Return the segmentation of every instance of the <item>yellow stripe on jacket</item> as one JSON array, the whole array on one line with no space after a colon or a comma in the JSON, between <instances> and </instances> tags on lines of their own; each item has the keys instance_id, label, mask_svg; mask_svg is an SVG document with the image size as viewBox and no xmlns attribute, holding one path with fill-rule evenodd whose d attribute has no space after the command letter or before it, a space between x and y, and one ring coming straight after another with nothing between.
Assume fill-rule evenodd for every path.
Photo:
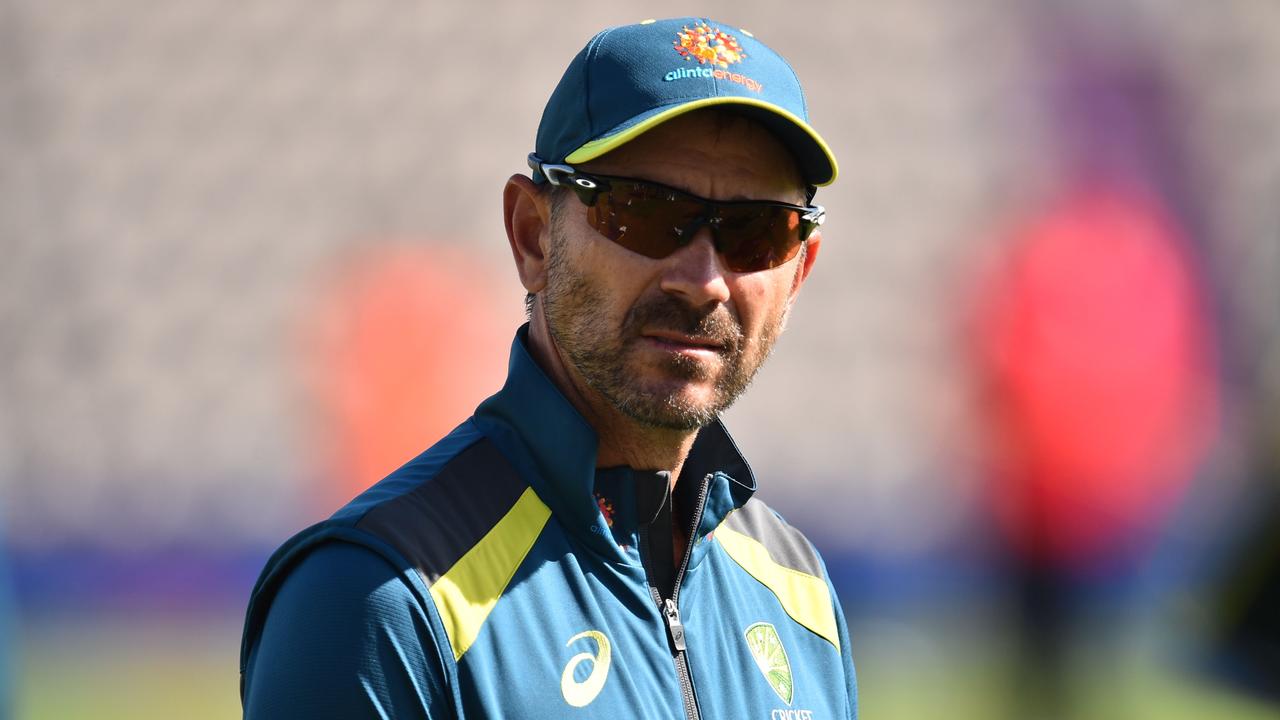
<instances>
[{"instance_id":1,"label":"yellow stripe on jacket","mask_svg":"<svg viewBox=\"0 0 1280 720\"><path fill-rule=\"evenodd\" d=\"M755 539L722 525L715 530L715 538L733 560L775 595L786 613L795 621L828 641L839 651L839 638L831 595L824 579L776 563L766 547Z\"/></svg>"},{"instance_id":2,"label":"yellow stripe on jacket","mask_svg":"<svg viewBox=\"0 0 1280 720\"><path fill-rule=\"evenodd\" d=\"M550 510L530 488L524 491L512 507L477 544L470 549L428 589L441 618L456 660L460 659L477 637L484 623L550 517Z\"/></svg>"}]
</instances>

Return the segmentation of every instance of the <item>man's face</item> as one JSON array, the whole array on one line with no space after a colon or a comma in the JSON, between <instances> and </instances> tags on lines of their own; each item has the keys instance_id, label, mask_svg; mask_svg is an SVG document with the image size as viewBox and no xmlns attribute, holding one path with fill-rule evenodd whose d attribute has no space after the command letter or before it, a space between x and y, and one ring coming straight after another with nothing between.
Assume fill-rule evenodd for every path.
<instances>
[{"instance_id":1,"label":"man's face","mask_svg":"<svg viewBox=\"0 0 1280 720\"><path fill-rule=\"evenodd\" d=\"M803 277L804 252L777 268L747 273L731 272L714 250L712 232L702 227L691 243L665 258L653 259L632 252L600 235L586 223L586 208L575 196L563 191L554 203L546 281L542 303L552 338L581 381L625 415L645 426L690 431L710 422L746 389L782 330L794 293ZM716 112L696 111L663 124L626 145L582 167L584 171L655 181L715 200L769 200L802 204L804 197L801 180L789 153L765 129L743 118Z\"/></svg>"}]
</instances>

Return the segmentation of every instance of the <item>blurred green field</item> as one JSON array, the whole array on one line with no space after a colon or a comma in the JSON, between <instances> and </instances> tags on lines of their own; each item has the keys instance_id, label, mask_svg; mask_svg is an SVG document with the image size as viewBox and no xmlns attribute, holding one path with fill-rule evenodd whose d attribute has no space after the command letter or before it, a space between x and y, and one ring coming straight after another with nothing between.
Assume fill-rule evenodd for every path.
<instances>
[{"instance_id":1,"label":"blurred green field","mask_svg":"<svg viewBox=\"0 0 1280 720\"><path fill-rule=\"evenodd\" d=\"M122 720L171 719L202 720L240 717L238 663L241 615L226 614L52 616L24 619L20 640L19 674L16 691L16 720Z\"/></svg>"},{"instance_id":2,"label":"blurred green field","mask_svg":"<svg viewBox=\"0 0 1280 720\"><path fill-rule=\"evenodd\" d=\"M937 657L908 660L872 650L861 653L858 668L861 717L868 720L919 720L939 718L950 720L1185 720L1280 720L1280 706L1269 705L1229 690L1205 678L1174 670L1151 659L1114 662L1115 658L1081 657L1085 665L1097 659L1097 668L1068 680L1070 704L1061 714L1027 717L1016 710L1011 662L1000 654L983 655L953 646Z\"/></svg>"},{"instance_id":3,"label":"blurred green field","mask_svg":"<svg viewBox=\"0 0 1280 720\"><path fill-rule=\"evenodd\" d=\"M46 616L27 620L22 630L16 716L19 720L71 719L124 720L234 718L240 716L237 670L241 615L229 612L221 615ZM1007 654L994 644L977 644L977 631L935 632L929 628L956 626L938 619L916 625L881 625L855 629L854 641L859 673L861 717L867 720L993 720L1010 716ZM1280 720L1280 709L1234 694L1200 679L1178 673L1151 659L1101 657L1093 664L1086 655L1081 665L1097 669L1072 680L1076 705L1068 717L1083 720L1219 720Z\"/></svg>"}]
</instances>

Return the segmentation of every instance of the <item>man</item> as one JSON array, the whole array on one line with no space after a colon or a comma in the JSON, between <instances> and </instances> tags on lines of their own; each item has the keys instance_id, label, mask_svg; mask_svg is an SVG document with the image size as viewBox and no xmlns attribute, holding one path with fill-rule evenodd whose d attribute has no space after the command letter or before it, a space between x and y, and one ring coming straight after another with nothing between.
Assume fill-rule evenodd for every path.
<instances>
[{"instance_id":1,"label":"man","mask_svg":"<svg viewBox=\"0 0 1280 720\"><path fill-rule=\"evenodd\" d=\"M242 651L242 696L247 717L855 718L855 679L843 617L820 558L806 540L755 498L753 475L717 417L747 386L784 326L789 310L818 255L823 210L811 204L814 188L835 179L836 161L807 121L801 88L787 63L745 31L709 21L677 18L600 32L573 61L547 104L530 161L534 177L512 176L503 194L506 229L519 276L530 297L530 320L513 342L507 385L448 436L325 521L288 541L269 561L250 601Z\"/></svg>"}]
</instances>

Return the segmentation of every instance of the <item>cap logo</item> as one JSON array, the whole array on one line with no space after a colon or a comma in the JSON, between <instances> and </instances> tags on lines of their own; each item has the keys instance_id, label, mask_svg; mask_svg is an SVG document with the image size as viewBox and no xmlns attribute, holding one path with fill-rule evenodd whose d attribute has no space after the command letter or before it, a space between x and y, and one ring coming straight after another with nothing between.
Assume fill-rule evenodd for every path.
<instances>
[{"instance_id":1,"label":"cap logo","mask_svg":"<svg viewBox=\"0 0 1280 720\"><path fill-rule=\"evenodd\" d=\"M731 65L739 63L747 56L736 37L700 21L691 28L686 25L676 36L672 47L686 61L697 60L697 67L679 67L665 74L663 79L668 82L696 78L723 80L741 85L756 93L761 93L763 88L760 82L748 76L727 70Z\"/></svg>"},{"instance_id":2,"label":"cap logo","mask_svg":"<svg viewBox=\"0 0 1280 720\"><path fill-rule=\"evenodd\" d=\"M697 24L691 29L686 25L677 35L677 39L673 44L675 50L686 60L696 59L700 64L710 64L725 68L740 62L746 55L737 39L731 35L702 22Z\"/></svg>"}]
</instances>

